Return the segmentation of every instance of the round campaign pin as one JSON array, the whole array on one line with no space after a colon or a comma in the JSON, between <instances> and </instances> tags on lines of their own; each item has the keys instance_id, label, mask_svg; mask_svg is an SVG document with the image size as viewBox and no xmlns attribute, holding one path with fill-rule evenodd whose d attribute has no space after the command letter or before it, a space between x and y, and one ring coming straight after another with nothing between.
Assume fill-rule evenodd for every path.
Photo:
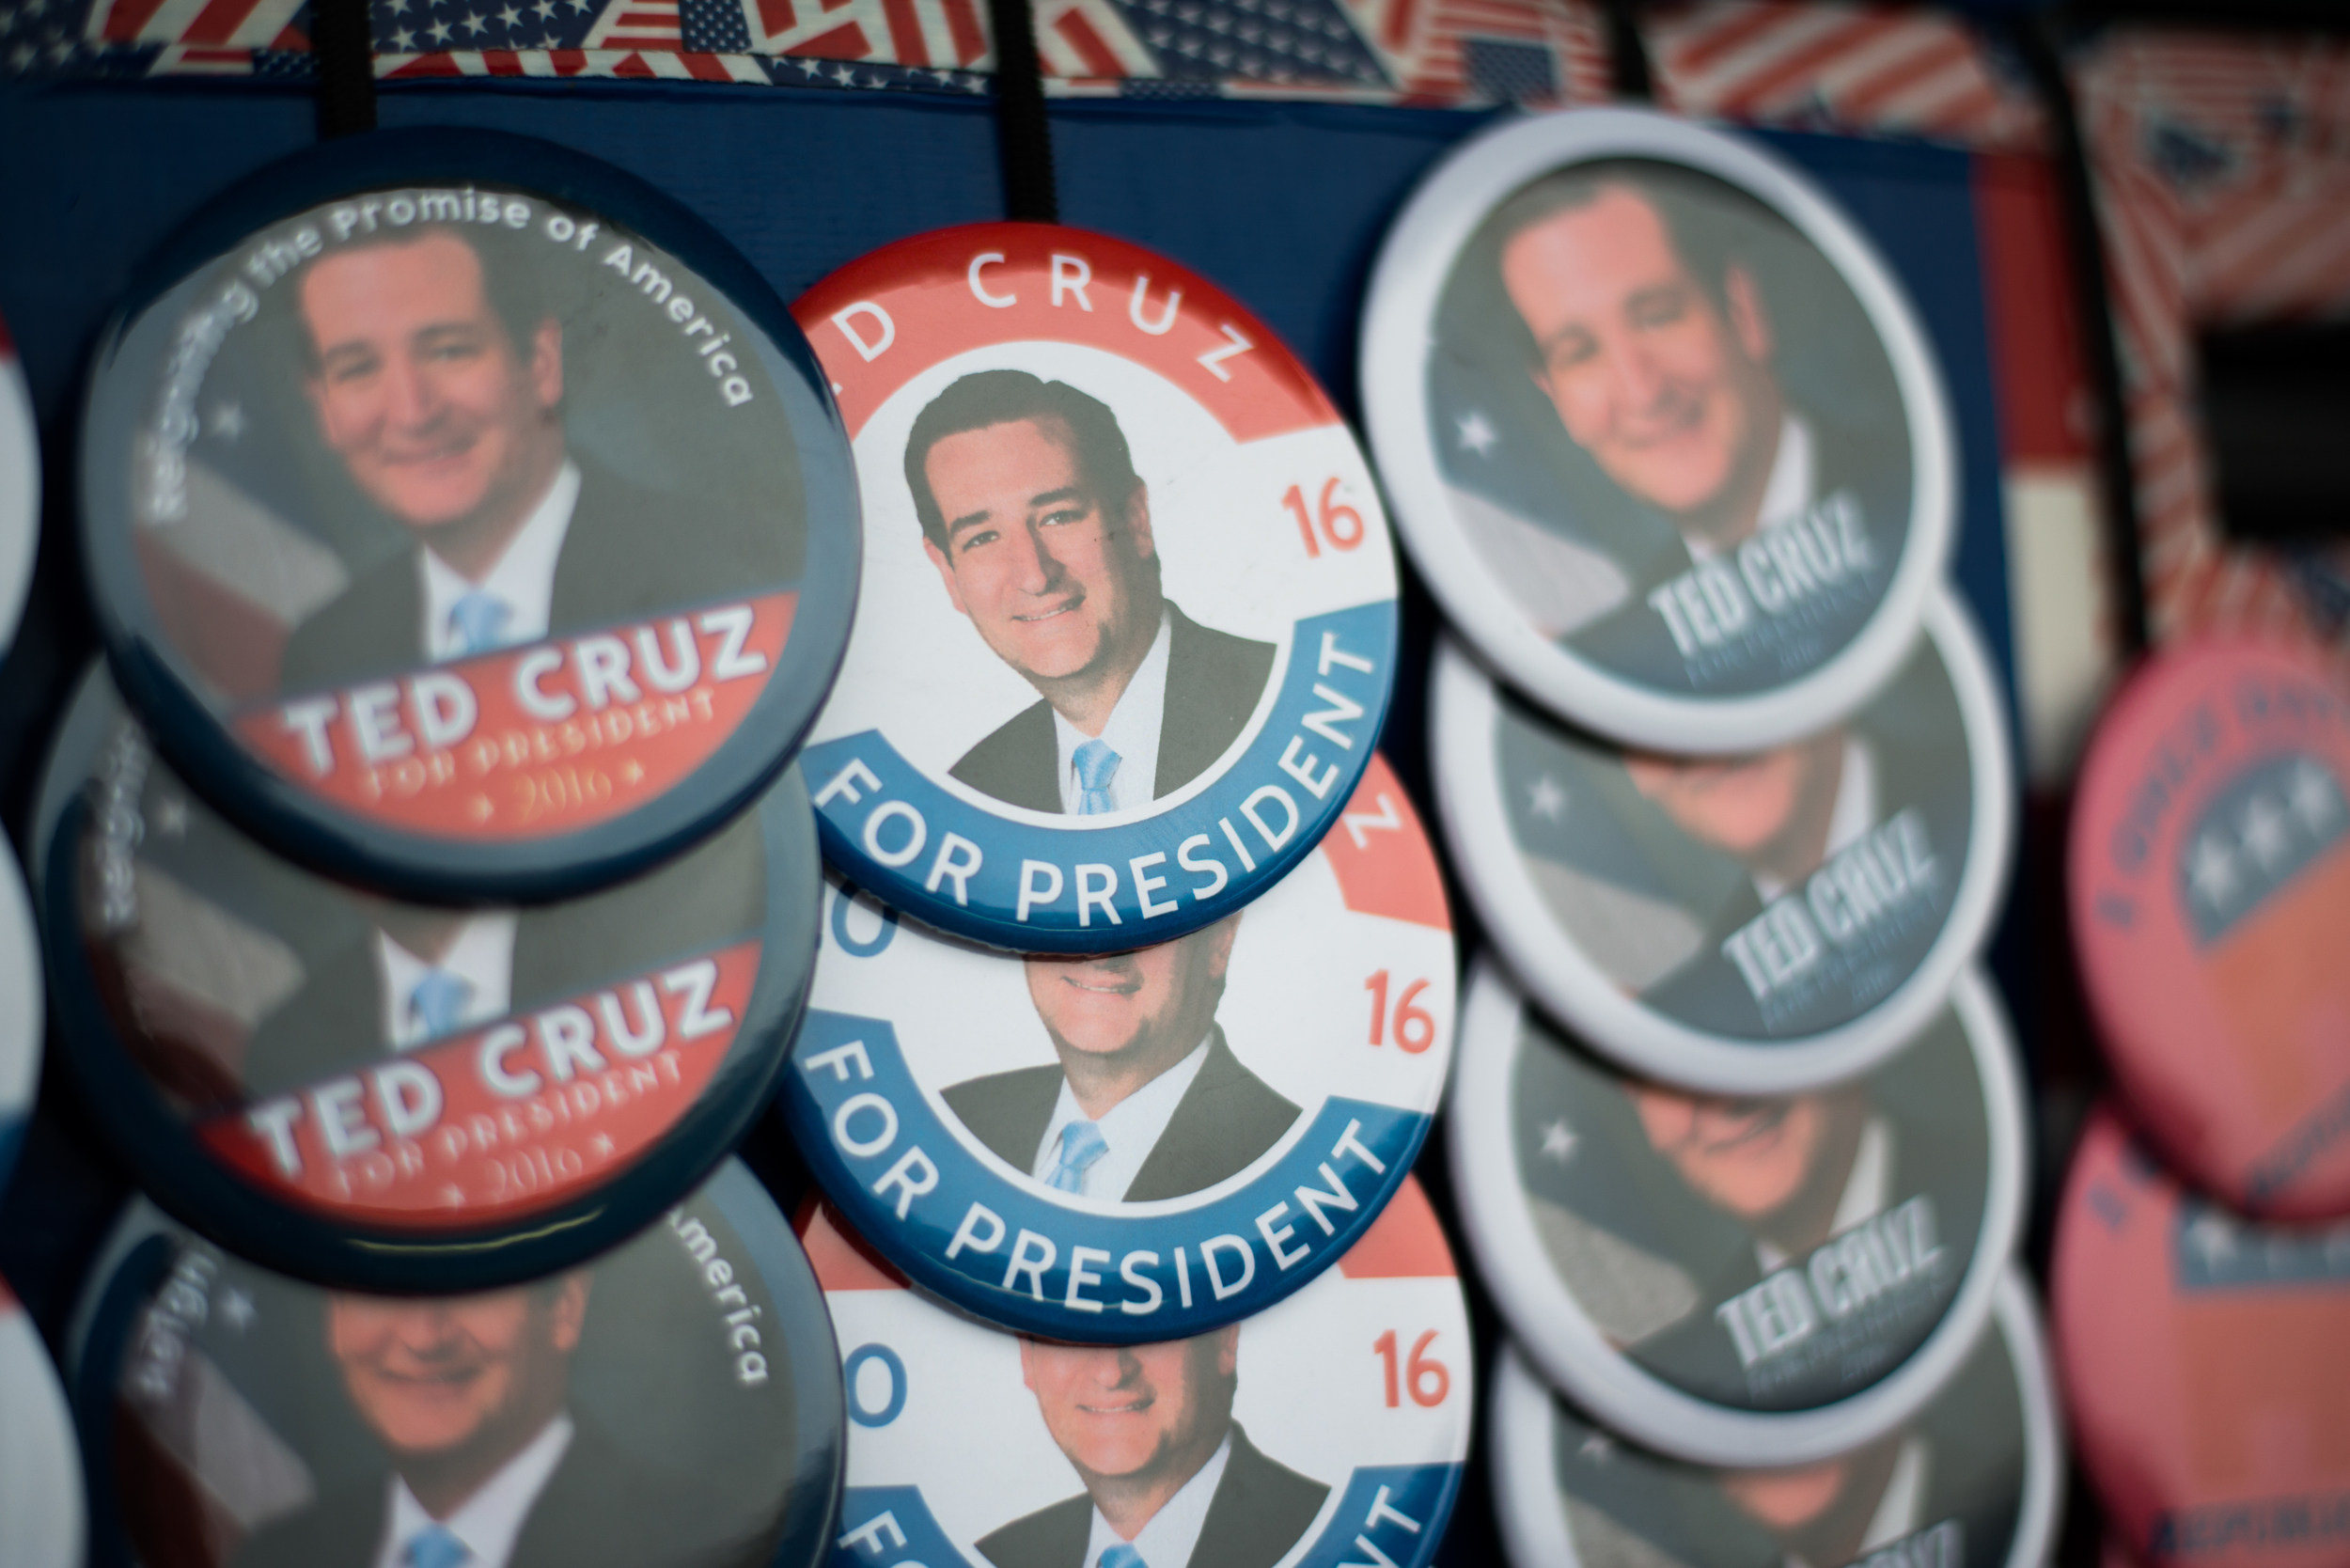
<instances>
[{"instance_id":1,"label":"round campaign pin","mask_svg":"<svg viewBox=\"0 0 2350 1568\"><path fill-rule=\"evenodd\" d=\"M1442 645L1433 673L1432 740L1438 809L1460 872L1496 943L1541 1002L1590 1045L1636 1071L1726 1092L1786 1093L1861 1072L1898 1049L1942 1008L1952 981L1984 938L2005 882L2014 811L2004 721L1982 644L1954 599L1938 594L1909 660L1870 703L1825 729L1770 750L1736 759L1668 758L1625 750L1559 724L1487 676L1456 644Z\"/></svg>"},{"instance_id":2,"label":"round campaign pin","mask_svg":"<svg viewBox=\"0 0 2350 1568\"><path fill-rule=\"evenodd\" d=\"M1472 1251L1512 1330L1548 1379L1601 1420L1640 1444L1699 1463L1744 1466L1812 1463L1875 1440L1914 1416L1960 1367L1990 1312L1998 1278L2018 1232L2024 1189L2022 1108L2010 1036L1986 982L1969 971L1946 1009L1906 1048L1862 1078L1778 1098L1699 1094L1622 1075L1559 1039L1491 964L1480 964L1469 981L1452 1115L1451 1166Z\"/></svg>"},{"instance_id":3,"label":"round campaign pin","mask_svg":"<svg viewBox=\"0 0 2350 1568\"><path fill-rule=\"evenodd\" d=\"M340 1286L397 1291L484 1290L564 1267L636 1231L703 1178L757 1117L779 1073L813 966L821 880L811 815L796 770L781 775L753 809L682 857L598 893L546 905L448 907L400 902L323 879L274 857L211 811L180 779L93 668L60 730L39 802L40 892L61 1039L95 1114L164 1206L260 1264Z\"/></svg>"},{"instance_id":4,"label":"round campaign pin","mask_svg":"<svg viewBox=\"0 0 2350 1568\"><path fill-rule=\"evenodd\" d=\"M1472 1426L1473 1373L1465 1301L1438 1221L1418 1184L1411 1182L1335 1267L1278 1307L1237 1324L1171 1341L1122 1346L1085 1345L1018 1336L946 1309L911 1289L826 1205L809 1205L798 1221L841 1345L850 1422L848 1477L832 1568L1337 1568L1345 1563L1420 1568L1435 1558L1459 1485Z\"/></svg>"},{"instance_id":5,"label":"round campaign pin","mask_svg":"<svg viewBox=\"0 0 2350 1568\"><path fill-rule=\"evenodd\" d=\"M40 500L39 448L29 389L5 321L0 321L0 654L5 652L11 643L30 581L38 543Z\"/></svg>"},{"instance_id":6,"label":"round campaign pin","mask_svg":"<svg viewBox=\"0 0 2350 1568\"><path fill-rule=\"evenodd\" d=\"M2341 936L2350 914L2350 695L2316 651L2247 641L2192 644L2157 657L2125 687L2100 724L2082 769L2068 847L2071 919L2086 991L2118 1080L2146 1132L2198 1183L2244 1210L2284 1218L2350 1215L2350 975L2341 962Z\"/></svg>"},{"instance_id":7,"label":"round campaign pin","mask_svg":"<svg viewBox=\"0 0 2350 1568\"><path fill-rule=\"evenodd\" d=\"M1361 386L1371 442L1405 541L1449 617L1498 669L1554 713L1631 744L1682 752L1753 751L1810 732L1864 700L1905 658L1955 528L1956 446L1935 356L1890 270L1851 221L1808 178L1750 141L1646 111L1591 109L1515 118L1465 144L1432 169L1390 228L1371 281L1361 342Z\"/></svg>"},{"instance_id":8,"label":"round campaign pin","mask_svg":"<svg viewBox=\"0 0 2350 1568\"><path fill-rule=\"evenodd\" d=\"M2026 1288L2011 1270L1997 1293L1994 1320L1945 1389L1909 1422L1853 1450L1803 1466L1721 1469L1669 1459L1620 1441L1556 1398L1515 1347L1506 1348L1497 1365L1489 1416L1496 1510L1510 1558L1522 1568L1748 1568L1757 1563L1848 1563L1859 1568L2042 1568L2053 1539L2062 1469L2060 1440L2040 1332Z\"/></svg>"},{"instance_id":9,"label":"round campaign pin","mask_svg":"<svg viewBox=\"0 0 2350 1568\"><path fill-rule=\"evenodd\" d=\"M1355 793L1387 709L1397 644L1397 569L1375 483L1360 447L1310 374L1261 322L1219 289L1165 258L1099 234L1044 225L980 225L932 233L876 251L821 282L793 306L828 373L854 444L865 509L864 575L856 623L834 694L813 730L807 763L827 858L878 899L938 929L1018 951L1094 952L1182 936L1244 906L1310 853Z\"/></svg>"},{"instance_id":10,"label":"round campaign pin","mask_svg":"<svg viewBox=\"0 0 2350 1568\"><path fill-rule=\"evenodd\" d=\"M40 952L31 914L13 855L0 848L0 1190L6 1189L33 1105L42 1057L43 1025L43 993Z\"/></svg>"},{"instance_id":11,"label":"round campaign pin","mask_svg":"<svg viewBox=\"0 0 2350 1568\"><path fill-rule=\"evenodd\" d=\"M1056 1339L1116 1343L1198 1334L1258 1313L1298 1290L1348 1251L1403 1183L1441 1099L1453 1049L1456 952L1434 852L1384 759L1376 758L1323 844L1254 904L1188 936L1125 953L1082 957L1008 954L927 931L838 879L831 885L809 1011L792 1048L782 1107L809 1166L854 1226L922 1287L995 1323Z\"/></svg>"},{"instance_id":12,"label":"round campaign pin","mask_svg":"<svg viewBox=\"0 0 2350 1568\"><path fill-rule=\"evenodd\" d=\"M135 1203L114 1231L77 1310L68 1377L90 1473L94 1568L355 1568L439 1564L511 1568L812 1568L829 1559L844 1458L842 1390L833 1336L809 1262L776 1205L744 1167L735 1161L627 1244L582 1266L491 1294L388 1297L332 1293L257 1267Z\"/></svg>"},{"instance_id":13,"label":"round campaign pin","mask_svg":"<svg viewBox=\"0 0 2350 1568\"><path fill-rule=\"evenodd\" d=\"M0 1560L15 1568L82 1568L86 1537L84 1489L77 1440L55 1368L36 1328L5 1280L0 1280L0 1410L7 1414L0 1421Z\"/></svg>"},{"instance_id":14,"label":"round campaign pin","mask_svg":"<svg viewBox=\"0 0 2350 1568\"><path fill-rule=\"evenodd\" d=\"M2128 1558L2147 1565L2193 1561L2215 1568L2314 1568L2342 1562L2350 1546L2350 1220L2321 1227L2250 1222L2196 1196L2146 1154L2109 1106L2093 1113L2075 1157L2059 1210L2051 1264L2051 1319L2067 1408L2081 1459Z\"/></svg>"},{"instance_id":15,"label":"round campaign pin","mask_svg":"<svg viewBox=\"0 0 2350 1568\"><path fill-rule=\"evenodd\" d=\"M473 901L547 899L592 889L683 850L745 808L794 752L845 650L857 583L856 480L837 412L805 340L759 273L702 221L643 182L559 147L470 128L387 132L329 144L266 168L209 209L149 261L98 347L81 437L82 525L100 626L119 685L184 776L247 831L295 858L407 897Z\"/></svg>"}]
</instances>

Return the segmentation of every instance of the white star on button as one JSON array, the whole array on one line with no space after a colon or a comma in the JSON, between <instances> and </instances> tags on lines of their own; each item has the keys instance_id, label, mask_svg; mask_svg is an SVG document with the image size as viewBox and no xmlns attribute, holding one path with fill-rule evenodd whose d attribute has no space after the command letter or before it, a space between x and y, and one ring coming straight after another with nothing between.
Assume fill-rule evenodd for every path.
<instances>
[{"instance_id":1,"label":"white star on button","mask_svg":"<svg viewBox=\"0 0 2350 1568\"><path fill-rule=\"evenodd\" d=\"M223 1319L233 1328L240 1332L249 1327L256 1314L254 1304L249 1295L240 1289L232 1287L224 1294L220 1309Z\"/></svg>"},{"instance_id":2,"label":"white star on button","mask_svg":"<svg viewBox=\"0 0 2350 1568\"><path fill-rule=\"evenodd\" d=\"M2221 1260L2233 1256L2237 1248L2232 1229L2216 1214L2206 1213L2189 1225L2187 1239L2201 1254L2207 1266L2217 1266Z\"/></svg>"},{"instance_id":3,"label":"white star on button","mask_svg":"<svg viewBox=\"0 0 2350 1568\"><path fill-rule=\"evenodd\" d=\"M1613 1440L1600 1431L1590 1431L1579 1445L1577 1451L1578 1457L1595 1464L1605 1463L1612 1458L1616 1446Z\"/></svg>"},{"instance_id":4,"label":"white star on button","mask_svg":"<svg viewBox=\"0 0 2350 1568\"><path fill-rule=\"evenodd\" d=\"M1480 411L1474 411L1458 420L1460 446L1483 457L1499 442L1499 437Z\"/></svg>"},{"instance_id":5,"label":"white star on button","mask_svg":"<svg viewBox=\"0 0 2350 1568\"><path fill-rule=\"evenodd\" d=\"M1529 808L1536 814L1556 822L1560 821L1567 803L1565 792L1549 775L1539 777L1528 789Z\"/></svg>"},{"instance_id":6,"label":"white star on button","mask_svg":"<svg viewBox=\"0 0 2350 1568\"><path fill-rule=\"evenodd\" d=\"M2205 836L2197 842L2190 858L2189 880L2197 894L2209 905L2217 909L2233 899L2238 881L2238 874L2232 858L2215 836Z\"/></svg>"},{"instance_id":7,"label":"white star on button","mask_svg":"<svg viewBox=\"0 0 2350 1568\"><path fill-rule=\"evenodd\" d=\"M211 433L219 439L233 442L240 437L245 425L240 405L234 401L224 401L215 405L211 421Z\"/></svg>"},{"instance_id":8,"label":"white star on button","mask_svg":"<svg viewBox=\"0 0 2350 1568\"><path fill-rule=\"evenodd\" d=\"M188 823L187 807L184 801L175 796L163 796L158 802L156 812L156 824L159 832L168 837L179 838L185 834Z\"/></svg>"},{"instance_id":9,"label":"white star on button","mask_svg":"<svg viewBox=\"0 0 2350 1568\"><path fill-rule=\"evenodd\" d=\"M2291 849L2284 812L2265 795L2255 795L2245 806L2239 827L2240 839L2246 851L2257 858L2264 870L2273 871Z\"/></svg>"},{"instance_id":10,"label":"white star on button","mask_svg":"<svg viewBox=\"0 0 2350 1568\"><path fill-rule=\"evenodd\" d=\"M1547 1124L1543 1131L1542 1153L1562 1165L1571 1159L1579 1138L1561 1118Z\"/></svg>"},{"instance_id":11,"label":"white star on button","mask_svg":"<svg viewBox=\"0 0 2350 1568\"><path fill-rule=\"evenodd\" d=\"M2295 772L2289 787L2293 811L2311 832L2318 832L2332 821L2338 808L2337 790L2326 772L2305 761Z\"/></svg>"}]
</instances>

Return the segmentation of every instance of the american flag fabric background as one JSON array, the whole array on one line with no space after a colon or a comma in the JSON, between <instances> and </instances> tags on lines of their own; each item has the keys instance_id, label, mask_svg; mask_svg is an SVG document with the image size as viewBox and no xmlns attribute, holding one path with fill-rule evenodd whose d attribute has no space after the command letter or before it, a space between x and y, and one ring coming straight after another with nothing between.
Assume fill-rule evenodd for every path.
<instances>
[{"instance_id":1,"label":"american flag fabric background","mask_svg":"<svg viewBox=\"0 0 2350 1568\"><path fill-rule=\"evenodd\" d=\"M1605 32L1590 0L1032 0L1048 90L1066 95L1283 97L1436 106L1593 102L1607 96ZM643 78L984 94L994 61L984 0L370 0L377 74L384 80L460 76ZM0 0L0 73L45 76L225 75L299 78L311 73L306 0Z\"/></svg>"},{"instance_id":2,"label":"american flag fabric background","mask_svg":"<svg viewBox=\"0 0 2350 1568\"><path fill-rule=\"evenodd\" d=\"M2194 326L2199 322L2249 323L2350 311L2350 49L2322 39L2131 31L2109 34L2074 68L2107 252L2109 290L2120 347L2150 613L2157 637L2220 629L2251 629L2327 636L2350 652L2350 574L2340 557L2287 556L2228 544L2217 528L2210 455L2195 415Z\"/></svg>"}]
</instances>

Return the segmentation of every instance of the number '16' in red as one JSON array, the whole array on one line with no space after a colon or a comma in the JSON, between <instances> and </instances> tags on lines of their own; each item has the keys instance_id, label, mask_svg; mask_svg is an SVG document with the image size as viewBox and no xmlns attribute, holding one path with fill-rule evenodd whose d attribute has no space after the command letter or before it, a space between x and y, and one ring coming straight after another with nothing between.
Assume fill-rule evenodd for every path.
<instances>
[{"instance_id":1,"label":"number '16' in red","mask_svg":"<svg viewBox=\"0 0 2350 1568\"><path fill-rule=\"evenodd\" d=\"M1425 1010L1417 1005L1417 999L1431 982L1423 979L1410 982L1396 1000L1393 1020L1393 1033L1397 1045L1407 1054L1418 1054L1427 1050L1435 1038L1435 1019ZM1373 1047L1384 1044L1387 1029L1389 972L1382 968L1364 982L1374 997L1369 1042Z\"/></svg>"},{"instance_id":2,"label":"number '16' in red","mask_svg":"<svg viewBox=\"0 0 2350 1568\"><path fill-rule=\"evenodd\" d=\"M1356 510L1334 500L1340 479L1332 476L1323 488L1318 506L1320 536L1338 551L1349 551L1360 544L1365 535L1363 520ZM1293 483L1283 495L1283 505L1292 513L1309 557L1318 557L1323 553L1314 517L1309 515L1303 490Z\"/></svg>"},{"instance_id":3,"label":"number '16' in red","mask_svg":"<svg viewBox=\"0 0 2350 1568\"><path fill-rule=\"evenodd\" d=\"M1438 1333L1434 1328L1422 1333L1414 1343L1400 1377L1398 1363L1398 1335L1390 1328L1374 1341L1373 1349L1384 1360L1386 1406L1392 1408L1400 1407L1400 1383L1407 1387L1413 1403L1426 1409L1440 1404L1448 1397L1449 1387L1449 1370L1443 1363L1424 1355Z\"/></svg>"}]
</instances>

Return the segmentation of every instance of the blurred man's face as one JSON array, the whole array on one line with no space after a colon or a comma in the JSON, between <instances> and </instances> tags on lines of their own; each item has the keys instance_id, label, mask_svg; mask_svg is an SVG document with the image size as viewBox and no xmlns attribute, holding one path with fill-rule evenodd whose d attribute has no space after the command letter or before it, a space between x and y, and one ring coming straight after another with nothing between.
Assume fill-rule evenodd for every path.
<instances>
[{"instance_id":1,"label":"blurred man's face","mask_svg":"<svg viewBox=\"0 0 2350 1568\"><path fill-rule=\"evenodd\" d=\"M1824 1149L1829 1128L1828 1105L1819 1097L1762 1100L1695 1097L1652 1085L1635 1086L1632 1099L1648 1140L1699 1193L1724 1211L1750 1221L1771 1214L1794 1199L1803 1188Z\"/></svg>"},{"instance_id":2,"label":"blurred man's face","mask_svg":"<svg viewBox=\"0 0 2350 1568\"><path fill-rule=\"evenodd\" d=\"M1238 923L1235 917L1187 937L1134 952L1081 959L1034 956L1025 961L1028 989L1041 1019L1058 1048L1102 1058L1125 1054L1139 1058L1167 1057L1168 1065L1189 1052L1207 1033L1229 965Z\"/></svg>"},{"instance_id":3,"label":"blurred man's face","mask_svg":"<svg viewBox=\"0 0 2350 1568\"><path fill-rule=\"evenodd\" d=\"M1803 808L1831 798L1841 780L1843 735L1838 731L1749 757L1697 760L1633 753L1625 757L1626 771L1639 792L1658 805L1686 835L1747 863L1770 857L1808 814Z\"/></svg>"},{"instance_id":4,"label":"blurred man's face","mask_svg":"<svg viewBox=\"0 0 2350 1568\"><path fill-rule=\"evenodd\" d=\"M1555 214L1520 231L1503 248L1503 286L1537 342L1541 368L1535 376L1570 434L1622 488L1672 514L1694 512L1717 500L1742 470L1776 450L1778 400L1767 367L1772 343L1760 299L1744 269L1732 266L1726 274L1727 317L1687 269L1656 209L1629 186L1608 186L1590 204Z\"/></svg>"},{"instance_id":5,"label":"blurred man's face","mask_svg":"<svg viewBox=\"0 0 2350 1568\"><path fill-rule=\"evenodd\" d=\"M439 1455L472 1447L505 1452L543 1424L563 1403L570 1356L579 1341L588 1293L585 1278L572 1275L552 1290L521 1289L462 1298L415 1300L340 1294L330 1297L326 1338L353 1403L368 1425L397 1455Z\"/></svg>"},{"instance_id":6,"label":"blurred man's face","mask_svg":"<svg viewBox=\"0 0 2350 1568\"><path fill-rule=\"evenodd\" d=\"M1089 1483L1094 1478L1149 1479L1163 1469L1187 1465L1194 1469L1212 1453L1229 1427L1239 1329L1233 1326L1184 1341L1122 1347L1089 1347L1021 1340L1024 1382L1037 1396L1041 1412L1056 1443Z\"/></svg>"},{"instance_id":7,"label":"blurred man's face","mask_svg":"<svg viewBox=\"0 0 2350 1568\"><path fill-rule=\"evenodd\" d=\"M1146 564L1154 551L1146 494L1139 484L1128 497L1098 495L1079 464L1065 421L1022 419L946 436L933 445L925 461L926 477L947 528L947 549L924 541L956 609L969 618L990 649L1031 682L1078 678L1115 666L1136 643L1155 635L1161 602Z\"/></svg>"},{"instance_id":8,"label":"blurred man's face","mask_svg":"<svg viewBox=\"0 0 2350 1568\"><path fill-rule=\"evenodd\" d=\"M1783 1535L1798 1529L1822 1516L1839 1500L1848 1478L1850 1462L1841 1458L1797 1468L1724 1472L1721 1481L1723 1490L1741 1510L1767 1529Z\"/></svg>"},{"instance_id":9,"label":"blurred man's face","mask_svg":"<svg viewBox=\"0 0 2350 1568\"><path fill-rule=\"evenodd\" d=\"M340 456L355 481L384 510L413 529L433 529L533 500L525 493L543 478L545 443L559 439L556 410L562 397L561 330L552 319L539 326L530 344L517 348L489 305L479 259L469 245L450 234L434 232L412 243L366 245L319 260L302 279L300 301L316 356L317 372L306 384L326 444Z\"/></svg>"}]
</instances>

